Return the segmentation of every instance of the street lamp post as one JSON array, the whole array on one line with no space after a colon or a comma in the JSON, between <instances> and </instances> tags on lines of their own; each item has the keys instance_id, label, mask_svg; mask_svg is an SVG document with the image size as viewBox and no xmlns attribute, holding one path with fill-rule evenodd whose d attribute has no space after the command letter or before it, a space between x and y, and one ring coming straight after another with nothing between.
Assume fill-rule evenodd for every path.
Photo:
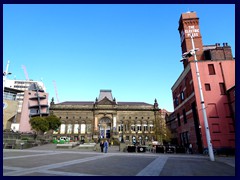
<instances>
[{"instance_id":1,"label":"street lamp post","mask_svg":"<svg viewBox=\"0 0 240 180\"><path fill-rule=\"evenodd\" d=\"M198 87L200 96L201 107L203 116L204 123L206 136L208 147L209 156L211 161L215 161L213 151L211 140L209 128L208 123L206 111L202 89L199 70L198 68L198 64L197 62L196 51L199 49L195 48L193 37L193 34L191 34L191 39L192 47L193 49L189 51L191 52L185 53L183 54L183 58L187 59L189 57L193 55L194 57L195 66L196 70L197 79L198 83Z\"/></svg>"},{"instance_id":2,"label":"street lamp post","mask_svg":"<svg viewBox=\"0 0 240 180\"><path fill-rule=\"evenodd\" d=\"M4 94L5 82L7 78L7 75L10 75L12 73L8 72L8 69L10 61L9 60L6 67L6 71L3 72L3 92Z\"/></svg>"}]
</instances>

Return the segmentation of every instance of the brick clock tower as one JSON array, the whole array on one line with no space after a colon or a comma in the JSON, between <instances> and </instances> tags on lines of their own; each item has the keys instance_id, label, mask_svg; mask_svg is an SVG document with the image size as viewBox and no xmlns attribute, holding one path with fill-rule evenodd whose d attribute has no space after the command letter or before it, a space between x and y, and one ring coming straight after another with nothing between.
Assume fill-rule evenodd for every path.
<instances>
[{"instance_id":1,"label":"brick clock tower","mask_svg":"<svg viewBox=\"0 0 240 180\"><path fill-rule=\"evenodd\" d=\"M179 21L179 28L178 28L180 36L181 42L182 54L191 50L192 48L191 38L190 37L192 33L194 37L195 48L199 48L199 49L196 53L198 61L199 60L203 60L204 56L203 55L203 50L202 37L200 32L199 23L199 19L196 14L196 12L190 11L192 12L187 12L182 14ZM184 69L188 64L188 61L186 60L183 60ZM190 57L188 60L191 61L193 60L193 57Z\"/></svg>"}]
</instances>

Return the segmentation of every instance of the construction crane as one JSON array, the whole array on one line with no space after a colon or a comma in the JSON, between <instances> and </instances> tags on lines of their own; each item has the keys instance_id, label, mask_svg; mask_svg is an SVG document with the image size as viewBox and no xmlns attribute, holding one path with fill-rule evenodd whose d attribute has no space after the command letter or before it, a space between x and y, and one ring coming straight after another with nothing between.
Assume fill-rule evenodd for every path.
<instances>
[{"instance_id":1,"label":"construction crane","mask_svg":"<svg viewBox=\"0 0 240 180\"><path fill-rule=\"evenodd\" d=\"M57 101L57 103L59 103L58 92L57 93L57 88L55 80L53 80L54 87Z\"/></svg>"},{"instance_id":2,"label":"construction crane","mask_svg":"<svg viewBox=\"0 0 240 180\"><path fill-rule=\"evenodd\" d=\"M29 81L29 79L27 71L25 66L23 64L22 67L23 71L24 69L24 73L25 75L26 81Z\"/></svg>"}]
</instances>

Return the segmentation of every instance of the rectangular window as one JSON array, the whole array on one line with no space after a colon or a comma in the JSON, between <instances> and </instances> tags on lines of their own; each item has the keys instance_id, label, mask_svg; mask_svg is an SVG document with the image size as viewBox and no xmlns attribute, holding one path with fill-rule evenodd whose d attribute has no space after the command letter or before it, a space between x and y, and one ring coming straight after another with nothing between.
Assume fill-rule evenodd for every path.
<instances>
[{"instance_id":1,"label":"rectangular window","mask_svg":"<svg viewBox=\"0 0 240 180\"><path fill-rule=\"evenodd\" d=\"M123 131L123 125L118 125L118 130L119 132Z\"/></svg>"},{"instance_id":2,"label":"rectangular window","mask_svg":"<svg viewBox=\"0 0 240 180\"><path fill-rule=\"evenodd\" d=\"M180 118L180 114L178 112L177 116L178 120L178 126L181 126Z\"/></svg>"},{"instance_id":3,"label":"rectangular window","mask_svg":"<svg viewBox=\"0 0 240 180\"><path fill-rule=\"evenodd\" d=\"M215 133L220 133L220 129L219 124L212 124L212 132Z\"/></svg>"},{"instance_id":4,"label":"rectangular window","mask_svg":"<svg viewBox=\"0 0 240 180\"><path fill-rule=\"evenodd\" d=\"M211 91L211 87L209 83L206 83L205 86L205 90L207 91Z\"/></svg>"},{"instance_id":5,"label":"rectangular window","mask_svg":"<svg viewBox=\"0 0 240 180\"><path fill-rule=\"evenodd\" d=\"M153 131L153 125L150 125L149 128L150 131Z\"/></svg>"},{"instance_id":6,"label":"rectangular window","mask_svg":"<svg viewBox=\"0 0 240 180\"><path fill-rule=\"evenodd\" d=\"M213 64L208 64L209 75L215 75L215 71L214 66Z\"/></svg>"},{"instance_id":7,"label":"rectangular window","mask_svg":"<svg viewBox=\"0 0 240 180\"><path fill-rule=\"evenodd\" d=\"M177 96L175 99L175 106L178 106L179 104Z\"/></svg>"},{"instance_id":8,"label":"rectangular window","mask_svg":"<svg viewBox=\"0 0 240 180\"><path fill-rule=\"evenodd\" d=\"M137 127L137 131L141 131L141 125L138 125Z\"/></svg>"},{"instance_id":9,"label":"rectangular window","mask_svg":"<svg viewBox=\"0 0 240 180\"><path fill-rule=\"evenodd\" d=\"M183 111L184 124L188 123L187 122L186 112L184 108Z\"/></svg>"},{"instance_id":10,"label":"rectangular window","mask_svg":"<svg viewBox=\"0 0 240 180\"><path fill-rule=\"evenodd\" d=\"M182 91L180 95L181 100L182 102L185 98L184 97L184 92Z\"/></svg>"},{"instance_id":11,"label":"rectangular window","mask_svg":"<svg viewBox=\"0 0 240 180\"><path fill-rule=\"evenodd\" d=\"M225 95L226 94L225 85L224 83L219 83L219 84L221 95Z\"/></svg>"},{"instance_id":12,"label":"rectangular window","mask_svg":"<svg viewBox=\"0 0 240 180\"><path fill-rule=\"evenodd\" d=\"M129 125L125 124L125 131L128 131L128 126Z\"/></svg>"},{"instance_id":13,"label":"rectangular window","mask_svg":"<svg viewBox=\"0 0 240 180\"><path fill-rule=\"evenodd\" d=\"M146 125L144 125L144 131L148 131L148 126Z\"/></svg>"},{"instance_id":14,"label":"rectangular window","mask_svg":"<svg viewBox=\"0 0 240 180\"><path fill-rule=\"evenodd\" d=\"M224 103L224 105L225 113L226 117L231 117L230 108L230 107L229 103Z\"/></svg>"},{"instance_id":15,"label":"rectangular window","mask_svg":"<svg viewBox=\"0 0 240 180\"><path fill-rule=\"evenodd\" d=\"M213 147L221 147L222 145L221 144L221 140L217 139L213 139L215 140L212 140L212 143Z\"/></svg>"},{"instance_id":16,"label":"rectangular window","mask_svg":"<svg viewBox=\"0 0 240 180\"><path fill-rule=\"evenodd\" d=\"M210 118L218 118L219 117L218 114L217 107L215 103L209 103L207 106L207 108L208 114Z\"/></svg>"},{"instance_id":17,"label":"rectangular window","mask_svg":"<svg viewBox=\"0 0 240 180\"><path fill-rule=\"evenodd\" d=\"M229 126L229 133L234 133L235 131L235 129L234 124L230 123Z\"/></svg>"}]
</instances>

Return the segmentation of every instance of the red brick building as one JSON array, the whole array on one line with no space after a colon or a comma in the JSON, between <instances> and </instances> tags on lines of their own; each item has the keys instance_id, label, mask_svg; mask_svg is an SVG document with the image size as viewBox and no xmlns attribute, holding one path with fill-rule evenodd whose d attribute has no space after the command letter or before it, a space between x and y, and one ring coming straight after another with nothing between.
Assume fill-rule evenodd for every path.
<instances>
[{"instance_id":1,"label":"red brick building","mask_svg":"<svg viewBox=\"0 0 240 180\"><path fill-rule=\"evenodd\" d=\"M235 60L232 56L231 46L224 42L222 47L218 42L214 45L203 45L201 33L199 25L199 19L195 12L188 12L182 14L179 21L179 29L182 53L188 52L193 49L191 39L191 34L194 36L193 41L194 39L195 48L198 48L196 55L198 63L199 72L206 110L212 145L214 149L228 148L233 150L235 147L235 135L234 114L235 98L232 96L228 96L227 90L231 90L231 88L235 86ZM207 143L201 106L197 77L194 59L193 55L192 57L182 60L184 68L184 70L171 88L172 92L174 107L174 112L168 117L172 117L167 121L168 127L174 127L173 133L174 132L179 145L188 146L191 142L194 152L202 152L203 148L207 148Z\"/></svg>"}]
</instances>

